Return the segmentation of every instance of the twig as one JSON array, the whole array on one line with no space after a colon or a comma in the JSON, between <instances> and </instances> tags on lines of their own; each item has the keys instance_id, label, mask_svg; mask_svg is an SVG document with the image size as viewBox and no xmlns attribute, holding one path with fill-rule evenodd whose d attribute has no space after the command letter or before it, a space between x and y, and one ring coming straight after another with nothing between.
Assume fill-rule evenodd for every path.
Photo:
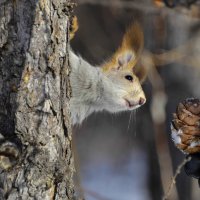
<instances>
[{"instance_id":1,"label":"twig","mask_svg":"<svg viewBox=\"0 0 200 200\"><path fill-rule=\"evenodd\" d=\"M159 54L154 54L150 53L152 56L154 60L156 66L160 66L170 64L174 62L180 62L184 59L188 59L188 57L194 57L194 55L191 55L191 51L193 50L194 52L194 44L198 43L199 42L199 38L197 37L193 37L193 38L189 40L185 43L171 50L169 50L163 53ZM197 55L199 55L198 52Z\"/></svg>"},{"instance_id":2,"label":"twig","mask_svg":"<svg viewBox=\"0 0 200 200\"><path fill-rule=\"evenodd\" d=\"M191 160L191 159L190 155L189 157L184 159L177 168L175 173L173 177L172 178L171 182L168 189L166 193L163 197L162 200L167 200L170 195L174 185L176 184L176 180L177 176L181 173L181 170L185 164Z\"/></svg>"},{"instance_id":3,"label":"twig","mask_svg":"<svg viewBox=\"0 0 200 200\"><path fill-rule=\"evenodd\" d=\"M173 176L172 164L172 160L167 142L167 137L163 130L167 129L166 128L166 122L165 124L166 116L165 109L167 101L167 95L165 89L164 83L158 71L151 54L149 52L145 51L144 56L142 59L144 66L148 66L149 67L148 72L148 76L150 83L151 81L152 89L152 100L150 110L151 110L151 114L153 121L155 136L156 151L159 152L158 155L158 162L162 170L160 171L161 179L161 187L163 188L167 187L166 183L168 182L168 178L172 176ZM177 191L175 190L173 194L175 199L177 199Z\"/></svg>"},{"instance_id":4,"label":"twig","mask_svg":"<svg viewBox=\"0 0 200 200\"><path fill-rule=\"evenodd\" d=\"M95 5L106 6L110 6L120 8L133 8L137 9L141 11L150 12L159 12L159 9L151 4L143 3L136 1L135 2L131 1L127 1L113 0L77 0L75 1L79 4L88 4Z\"/></svg>"},{"instance_id":5,"label":"twig","mask_svg":"<svg viewBox=\"0 0 200 200\"><path fill-rule=\"evenodd\" d=\"M172 9L168 8L165 6L160 9L161 8L156 6L152 3L148 3L144 1L143 2L139 1L133 1L111 0L76 0L76 1L79 5L84 4L97 5L101 6L105 6L109 7L111 6L116 8L131 9L135 9L141 11L141 12L157 14L156 13L164 12L163 11L167 13L173 13L178 11L179 14L186 15L190 18L195 19L193 18L199 19L199 16L192 16L191 13L192 12L191 9L187 9L186 7L184 10L179 8L184 8L183 6L177 6L176 8ZM198 2L197 4L197 1L195 5L199 7L200 3Z\"/></svg>"}]
</instances>

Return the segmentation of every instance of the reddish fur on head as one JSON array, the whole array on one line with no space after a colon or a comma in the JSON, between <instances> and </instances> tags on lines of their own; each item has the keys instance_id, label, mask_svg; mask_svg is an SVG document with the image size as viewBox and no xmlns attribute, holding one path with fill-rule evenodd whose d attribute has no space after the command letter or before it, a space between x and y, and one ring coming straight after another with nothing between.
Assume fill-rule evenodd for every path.
<instances>
[{"instance_id":1,"label":"reddish fur on head","mask_svg":"<svg viewBox=\"0 0 200 200\"><path fill-rule=\"evenodd\" d=\"M134 24L130 26L126 32L123 37L122 43L121 45L115 53L110 60L103 65L103 71L108 71L114 68L117 68L123 65L123 68L131 69L132 70L135 66L137 62L142 51L144 42L143 33L138 23L134 23Z\"/></svg>"}]
</instances>

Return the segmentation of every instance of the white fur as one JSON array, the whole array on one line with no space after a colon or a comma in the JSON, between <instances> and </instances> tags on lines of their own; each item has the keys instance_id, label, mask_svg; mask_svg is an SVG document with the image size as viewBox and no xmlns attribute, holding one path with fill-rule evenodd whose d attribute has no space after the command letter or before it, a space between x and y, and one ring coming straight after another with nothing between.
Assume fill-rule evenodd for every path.
<instances>
[{"instance_id":1,"label":"white fur","mask_svg":"<svg viewBox=\"0 0 200 200\"><path fill-rule=\"evenodd\" d=\"M182 135L182 131L180 129L178 130L175 129L171 123L171 128L172 134L171 132L172 139L176 145L179 144L181 144L181 139L180 135Z\"/></svg>"},{"instance_id":2,"label":"white fur","mask_svg":"<svg viewBox=\"0 0 200 200\"><path fill-rule=\"evenodd\" d=\"M122 97L128 94L127 89L121 87L120 83L117 83L112 79L104 73L102 71L100 67L94 67L87 62L82 58L78 56L70 49L69 52L69 57L70 65L72 70L70 76L70 81L72 89L72 96L70 100L70 108L71 114L72 124L76 124L76 123L80 124L87 116L94 112L99 111L106 110L112 112L116 112L124 110L131 110L127 106L126 101ZM138 105L131 109L139 107Z\"/></svg>"},{"instance_id":3,"label":"white fur","mask_svg":"<svg viewBox=\"0 0 200 200\"><path fill-rule=\"evenodd\" d=\"M191 143L189 147L192 148L200 145L200 141L195 141L191 142Z\"/></svg>"}]
</instances>

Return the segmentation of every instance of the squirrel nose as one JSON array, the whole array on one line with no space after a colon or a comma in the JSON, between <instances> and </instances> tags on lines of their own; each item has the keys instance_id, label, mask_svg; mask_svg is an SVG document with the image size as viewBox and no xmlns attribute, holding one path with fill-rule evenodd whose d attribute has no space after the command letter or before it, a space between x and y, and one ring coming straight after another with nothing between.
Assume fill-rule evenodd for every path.
<instances>
[{"instance_id":1,"label":"squirrel nose","mask_svg":"<svg viewBox=\"0 0 200 200\"><path fill-rule=\"evenodd\" d=\"M139 105L143 105L144 104L146 100L144 98L140 97L139 101Z\"/></svg>"}]
</instances>

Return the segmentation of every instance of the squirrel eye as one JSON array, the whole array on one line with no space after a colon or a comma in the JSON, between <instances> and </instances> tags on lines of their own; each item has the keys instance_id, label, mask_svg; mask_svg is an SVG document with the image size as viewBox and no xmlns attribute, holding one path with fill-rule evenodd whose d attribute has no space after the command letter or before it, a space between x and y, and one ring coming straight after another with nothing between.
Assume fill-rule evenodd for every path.
<instances>
[{"instance_id":1,"label":"squirrel eye","mask_svg":"<svg viewBox=\"0 0 200 200\"><path fill-rule=\"evenodd\" d=\"M130 81L132 82L133 81L133 77L130 75L126 75L125 78Z\"/></svg>"}]
</instances>

